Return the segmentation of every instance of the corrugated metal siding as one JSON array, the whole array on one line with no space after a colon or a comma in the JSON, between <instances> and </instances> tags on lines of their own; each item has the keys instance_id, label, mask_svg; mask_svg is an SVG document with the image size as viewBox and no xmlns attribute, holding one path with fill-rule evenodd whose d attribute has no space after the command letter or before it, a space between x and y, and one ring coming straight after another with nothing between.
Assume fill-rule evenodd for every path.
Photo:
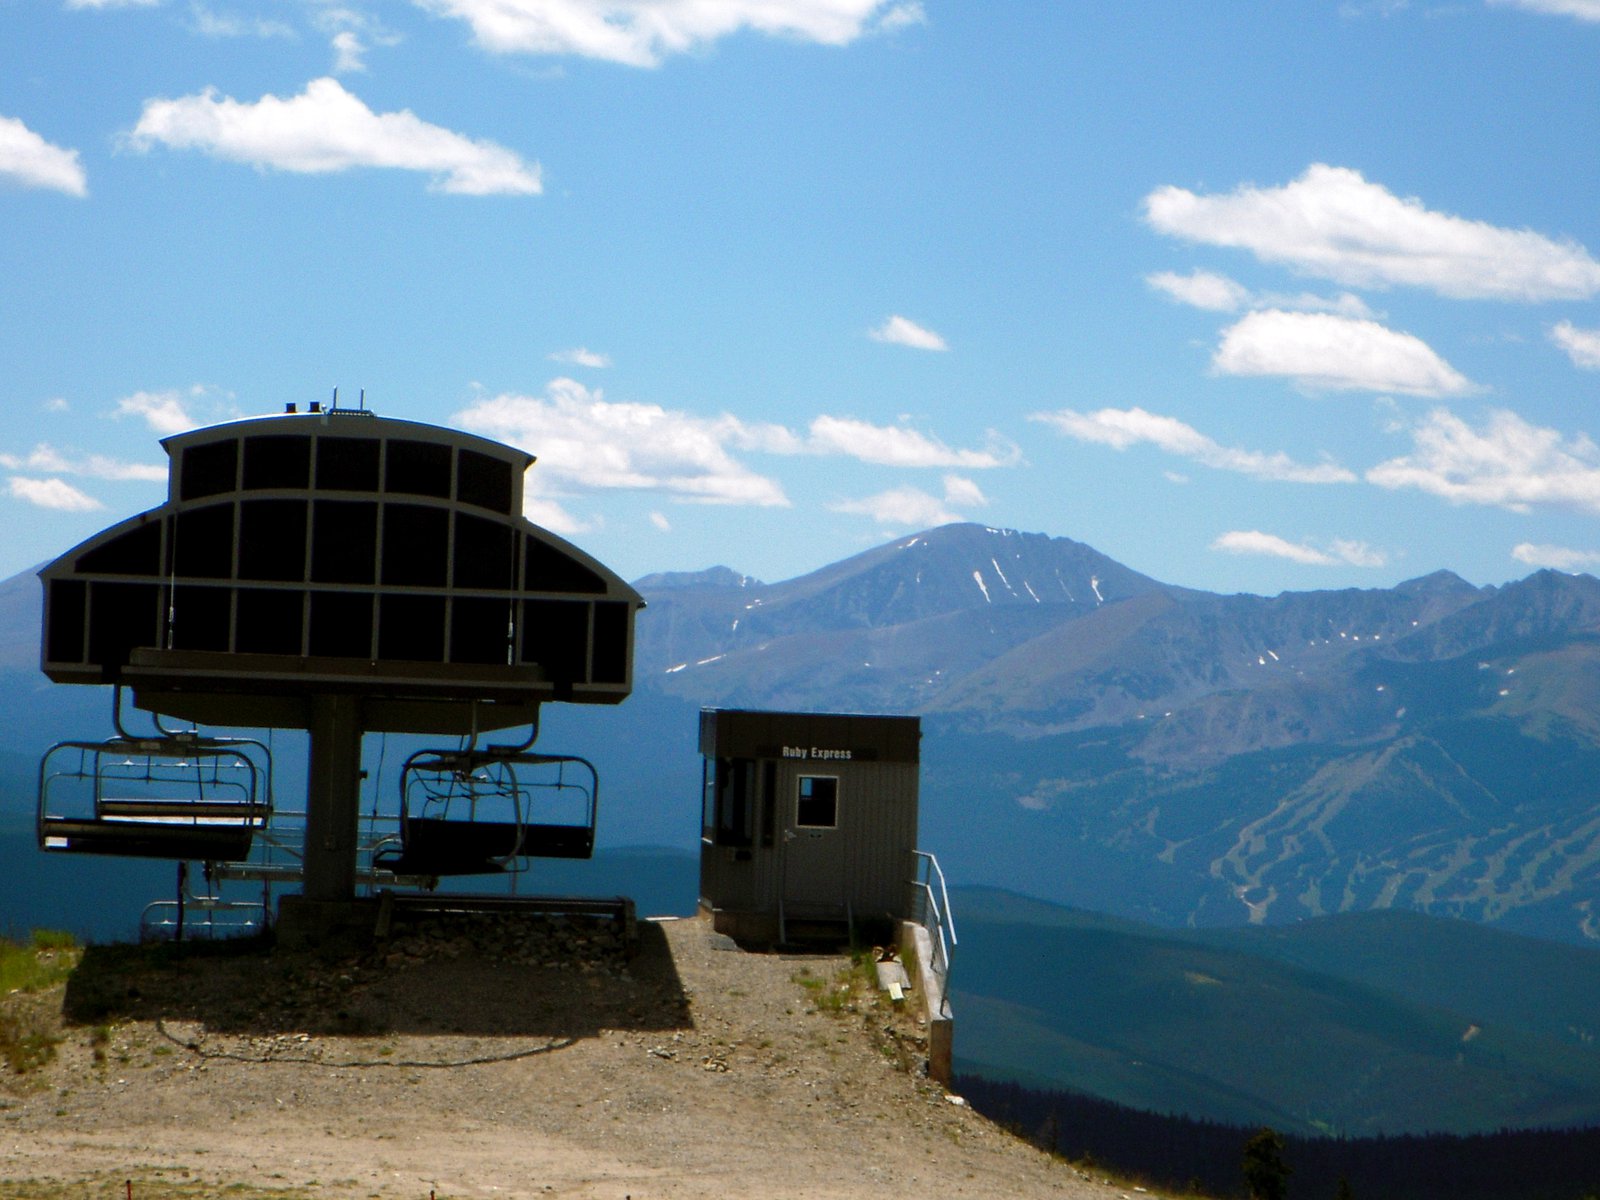
<instances>
[{"instance_id":1,"label":"corrugated metal siding","mask_svg":"<svg viewBox=\"0 0 1600 1200\"><path fill-rule=\"evenodd\" d=\"M913 717L862 717L831 714L793 714L723 710L702 713L701 748L703 754L748 756L773 765L774 804L753 800L758 814L771 813L774 827L767 846L759 819L752 845L747 850L702 842L701 896L717 908L731 912L777 915L781 905L789 917L878 919L904 916L918 833L918 719ZM806 832L795 827L798 780L803 776L833 776L839 779L838 825L811 855L829 879L804 881L785 876L804 854L791 849ZM783 747L815 746L826 748L872 748L874 758L843 760L785 757ZM797 900L796 893L811 893L812 904ZM819 892L835 893L824 901Z\"/></svg>"},{"instance_id":2,"label":"corrugated metal siding","mask_svg":"<svg viewBox=\"0 0 1600 1200\"><path fill-rule=\"evenodd\" d=\"M840 780L837 851L842 860L841 891L837 901L837 915L845 916L846 906L858 916L899 915L905 903L907 873L917 837L918 767L906 764L859 764L783 763L778 773L780 844L783 830L793 828L795 797L801 775L836 775ZM786 882L782 862L772 862L765 901L776 907L779 888Z\"/></svg>"}]
</instances>

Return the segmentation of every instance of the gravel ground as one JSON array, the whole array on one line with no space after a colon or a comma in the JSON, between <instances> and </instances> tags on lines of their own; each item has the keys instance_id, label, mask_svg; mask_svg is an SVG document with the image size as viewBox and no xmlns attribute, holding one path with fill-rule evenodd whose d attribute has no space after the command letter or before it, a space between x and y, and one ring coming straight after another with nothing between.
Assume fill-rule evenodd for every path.
<instances>
[{"instance_id":1,"label":"gravel ground","mask_svg":"<svg viewBox=\"0 0 1600 1200\"><path fill-rule=\"evenodd\" d=\"M139 1180L133 1195L205 1195L231 1183L245 1194L405 1200L481 1198L878 1197L910 1189L942 1197L1120 1196L1125 1194L1006 1135L924 1077L919 1019L862 985L841 956L743 952L699 919L643 923L633 958L603 924L496 917L467 922L435 919L400 930L378 950L340 958L268 952L175 955L125 947L91 948L64 990L6 999L6 1010L55 1024L62 1037L53 1062L23 1074L0 1071L0 1196L124 1196L123 1179Z\"/></svg>"}]
</instances>

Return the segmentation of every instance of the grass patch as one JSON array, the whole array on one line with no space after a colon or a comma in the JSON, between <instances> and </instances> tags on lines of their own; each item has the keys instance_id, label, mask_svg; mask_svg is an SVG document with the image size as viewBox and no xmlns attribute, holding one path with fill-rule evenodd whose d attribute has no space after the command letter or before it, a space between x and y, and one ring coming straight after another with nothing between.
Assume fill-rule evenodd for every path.
<instances>
[{"instance_id":1,"label":"grass patch","mask_svg":"<svg viewBox=\"0 0 1600 1200\"><path fill-rule=\"evenodd\" d=\"M25 999L64 982L80 962L82 951L74 936L59 931L43 930L35 932L26 943L0 938L0 998L6 1003L0 1013L0 1061L11 1075L20 1076L34 1072L51 1061L61 1040L60 1031L38 1002Z\"/></svg>"},{"instance_id":2,"label":"grass patch","mask_svg":"<svg viewBox=\"0 0 1600 1200\"><path fill-rule=\"evenodd\" d=\"M835 1015L872 1009L878 1002L875 961L869 951L852 952L849 961L829 976L814 975L808 967L802 966L791 978L808 993L814 1009Z\"/></svg>"},{"instance_id":3,"label":"grass patch","mask_svg":"<svg viewBox=\"0 0 1600 1200\"><path fill-rule=\"evenodd\" d=\"M58 931L41 930L34 932L28 942L22 943L0 938L0 995L21 992L30 993L43 990L63 981L69 976L81 958L81 947L71 934Z\"/></svg>"},{"instance_id":4,"label":"grass patch","mask_svg":"<svg viewBox=\"0 0 1600 1200\"><path fill-rule=\"evenodd\" d=\"M52 1059L61 1040L60 1035L40 1027L27 1017L4 1013L0 1018L0 1058L12 1074L23 1075L42 1067Z\"/></svg>"}]
</instances>

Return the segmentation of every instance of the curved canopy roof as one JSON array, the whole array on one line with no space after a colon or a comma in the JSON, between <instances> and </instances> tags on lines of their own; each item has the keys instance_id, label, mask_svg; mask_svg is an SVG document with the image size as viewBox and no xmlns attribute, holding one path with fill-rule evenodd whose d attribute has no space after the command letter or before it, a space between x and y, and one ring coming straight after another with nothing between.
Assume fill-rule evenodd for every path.
<instances>
[{"instance_id":1,"label":"curved canopy roof","mask_svg":"<svg viewBox=\"0 0 1600 1200\"><path fill-rule=\"evenodd\" d=\"M473 435L353 409L242 420L181 434L161 443L171 459L167 502L99 533L46 566L42 669L57 683L130 683L140 706L208 723L304 726L305 700L322 692L356 693L369 698L367 727L448 732L467 725L488 729L524 720L544 700L616 703L631 691L634 616L644 602L630 586L588 554L521 516L528 453Z\"/></svg>"}]
</instances>

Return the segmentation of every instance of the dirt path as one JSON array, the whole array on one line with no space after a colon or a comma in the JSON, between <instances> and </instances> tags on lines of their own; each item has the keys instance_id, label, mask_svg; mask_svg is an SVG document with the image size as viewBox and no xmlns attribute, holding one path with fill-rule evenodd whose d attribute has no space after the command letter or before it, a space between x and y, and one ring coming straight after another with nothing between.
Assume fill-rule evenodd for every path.
<instances>
[{"instance_id":1,"label":"dirt path","mask_svg":"<svg viewBox=\"0 0 1600 1200\"><path fill-rule=\"evenodd\" d=\"M879 1197L909 1189L943 1197L1118 1196L1004 1134L919 1075L918 1022L849 981L847 959L740 952L699 920L643 924L640 953L631 960L580 928L543 940L435 929L400 938L380 954L318 962L276 954L155 961L120 950L91 950L64 993L34 999L69 1014L55 1061L33 1074L10 1076L0 1120L0 1194L85 1196L84 1180L192 1181L196 1188L242 1183L265 1193L388 1200L495 1198Z\"/></svg>"}]
</instances>

